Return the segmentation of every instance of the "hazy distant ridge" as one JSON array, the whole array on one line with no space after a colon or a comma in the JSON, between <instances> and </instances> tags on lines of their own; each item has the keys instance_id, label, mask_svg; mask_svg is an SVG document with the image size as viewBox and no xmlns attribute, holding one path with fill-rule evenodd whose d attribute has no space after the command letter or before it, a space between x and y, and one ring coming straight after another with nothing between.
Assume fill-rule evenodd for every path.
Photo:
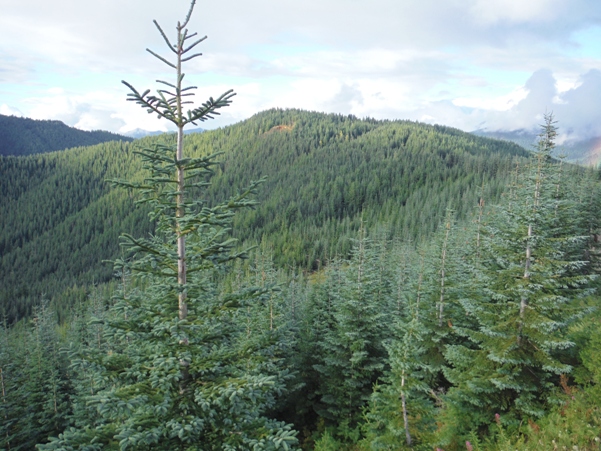
<instances>
[{"instance_id":1,"label":"hazy distant ridge","mask_svg":"<svg viewBox=\"0 0 601 451\"><path fill-rule=\"evenodd\" d=\"M125 135L132 138L137 139L149 136L153 136L160 135L166 133L174 133L176 132L152 131L145 130L138 128L127 132L125 132ZM185 134L197 133L201 133L205 131L204 129L200 128L196 128L184 131Z\"/></svg>"},{"instance_id":2,"label":"hazy distant ridge","mask_svg":"<svg viewBox=\"0 0 601 451\"><path fill-rule=\"evenodd\" d=\"M584 140L569 140L562 144L558 144L554 155L565 155L568 161L581 164L590 164L597 165L601 160L601 137L597 137ZM504 140L516 143L528 150L532 150L536 146L538 135L536 131L520 129L511 131L499 130L495 131L481 130L471 132L478 136Z\"/></svg>"},{"instance_id":3,"label":"hazy distant ridge","mask_svg":"<svg viewBox=\"0 0 601 451\"><path fill-rule=\"evenodd\" d=\"M52 120L35 120L21 117L0 115L0 155L6 156L11 155L19 156L50 152L69 148L94 145L110 141L132 141L132 138L105 131L85 131L70 127L60 121Z\"/></svg>"}]
</instances>

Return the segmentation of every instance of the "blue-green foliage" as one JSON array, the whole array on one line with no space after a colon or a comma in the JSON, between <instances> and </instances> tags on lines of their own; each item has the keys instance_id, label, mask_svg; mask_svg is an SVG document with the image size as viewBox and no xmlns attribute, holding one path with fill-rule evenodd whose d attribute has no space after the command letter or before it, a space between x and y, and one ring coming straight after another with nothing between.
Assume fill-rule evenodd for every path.
<instances>
[{"instance_id":1,"label":"blue-green foliage","mask_svg":"<svg viewBox=\"0 0 601 451\"><path fill-rule=\"evenodd\" d=\"M63 343L58 334L54 314L43 304L35 312L30 324L11 329L1 328L0 334L0 449L21 450L32 450L37 443L45 442L50 434L56 433L65 427L71 410L72 376L66 369L66 356L59 351Z\"/></svg>"},{"instance_id":2,"label":"blue-green foliage","mask_svg":"<svg viewBox=\"0 0 601 451\"><path fill-rule=\"evenodd\" d=\"M497 413L505 424L517 424L525 418L541 418L554 404L554 388L559 384L559 375L570 373L571 367L567 362L566 353L573 345L566 335L568 325L587 312L577 300L592 292L589 288L593 276L587 271L584 253L585 241L576 228L566 224L565 217L576 215L567 198L562 197L559 188L559 165L553 163L550 158L555 130L551 118L547 118L540 145L530 164L516 180L506 199L488 218L478 259L473 264L474 277L460 301L471 324L456 328L458 335L467 339L464 343L448 346L445 354L451 366L444 373L453 385L447 398L448 410L444 418L451 435L460 436L490 424Z\"/></svg>"},{"instance_id":3,"label":"blue-green foliage","mask_svg":"<svg viewBox=\"0 0 601 451\"><path fill-rule=\"evenodd\" d=\"M105 345L84 350L73 366L94 379L95 393L84 396L86 408L79 412L87 418L74 418L74 425L42 449L87 449L279 449L289 449L295 442L295 433L285 424L263 417L263 411L274 407L276 395L284 389L277 377L263 372L261 341L245 339L240 311L262 295L262 290L249 288L235 292L223 292L215 282L224 263L236 257L232 252L233 241L226 236L234 211L248 204L246 197L254 188L222 205L210 208L195 199L187 203L187 215L176 220L172 200L177 194L161 178L161 174L173 173L172 150L168 145L142 151L152 175L143 185L144 200L154 204L153 215L158 221L157 234L147 240L125 236L127 247L139 256L130 262L119 260L118 269L123 272L131 271L140 288L128 289L126 284L115 299L109 316L97 320L105 340ZM185 231L190 252L188 262L189 276L185 287L177 283L176 225ZM206 176L213 162L211 157L186 161L191 175ZM178 294L183 288L187 292L188 314L185 319L178 318Z\"/></svg>"},{"instance_id":4,"label":"blue-green foliage","mask_svg":"<svg viewBox=\"0 0 601 451\"><path fill-rule=\"evenodd\" d=\"M427 327L428 320L421 317L433 313L434 309L426 305L419 305L424 302L418 291L416 296L408 306L408 317L398 321L393 329L392 339L387 341L388 361L390 368L382 379L382 383L375 386L365 418L366 422L364 428L366 437L365 442L370 444L371 449L401 449L403 443L407 445L407 449L421 449L421 446L428 446L428 439L434 428L434 400L431 394L433 377L438 369L429 361L428 354L432 347L432 329Z\"/></svg>"},{"instance_id":5,"label":"blue-green foliage","mask_svg":"<svg viewBox=\"0 0 601 451\"><path fill-rule=\"evenodd\" d=\"M387 254L384 241L374 244L364 237L363 227L353 249L351 259L347 262L333 262L326 273L326 282L313 293L310 299L312 311L313 368L315 372L316 382L314 410L322 417L339 426L337 432L342 437L357 441L362 411L370 396L373 385L382 374L385 367L385 349L382 341L389 335L391 326L386 315L390 301L391 288L387 262Z\"/></svg>"}]
</instances>

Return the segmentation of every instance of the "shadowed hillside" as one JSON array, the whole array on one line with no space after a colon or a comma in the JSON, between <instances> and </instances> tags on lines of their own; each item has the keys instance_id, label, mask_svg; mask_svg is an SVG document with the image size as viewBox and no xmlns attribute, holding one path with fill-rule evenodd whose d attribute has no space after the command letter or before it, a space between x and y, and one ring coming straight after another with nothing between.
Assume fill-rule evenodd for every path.
<instances>
[{"instance_id":1,"label":"shadowed hillside","mask_svg":"<svg viewBox=\"0 0 601 451\"><path fill-rule=\"evenodd\" d=\"M131 141L132 138L127 137L105 131L83 131L66 125L62 122L51 120L36 120L12 116L0 115L0 155L26 155L50 152L80 146L88 146L110 141Z\"/></svg>"}]
</instances>

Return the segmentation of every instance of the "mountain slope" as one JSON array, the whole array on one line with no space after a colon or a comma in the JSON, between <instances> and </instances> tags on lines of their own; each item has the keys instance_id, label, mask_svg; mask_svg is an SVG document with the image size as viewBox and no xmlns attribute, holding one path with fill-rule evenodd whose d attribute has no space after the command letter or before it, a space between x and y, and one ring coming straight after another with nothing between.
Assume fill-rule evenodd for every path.
<instances>
[{"instance_id":1,"label":"mountain slope","mask_svg":"<svg viewBox=\"0 0 601 451\"><path fill-rule=\"evenodd\" d=\"M229 197L260 177L268 177L257 196L261 204L254 210L241 213L236 219L234 233L242 242L264 243L273 249L278 264L314 269L330 257L348 252L361 220L369 227L387 224L392 235L418 240L429 236L437 227L450 205L460 217L467 217L474 209L484 181L484 197L494 201L500 194L515 157L523 157L527 153L515 144L476 137L455 129L401 121L359 120L351 116L329 115L293 110L269 110L231 127L186 136L187 151L194 155L222 152L221 165L206 192L197 194L209 203ZM134 147L174 139L173 135L145 138L134 143L115 142L22 158L8 157L0 158L0 292L0 308L13 320L27 314L43 295L55 298L69 286L102 282L109 279L113 269L103 261L119 255L118 234L125 232L140 236L152 230L143 208L135 209L133 200L125 190L115 190L104 180L108 178L141 179L140 163L133 153Z\"/></svg>"},{"instance_id":2,"label":"mountain slope","mask_svg":"<svg viewBox=\"0 0 601 451\"><path fill-rule=\"evenodd\" d=\"M88 146L98 144L103 142L121 140L131 142L131 138L104 131L83 131L66 125L60 121L44 120L36 120L12 116L0 115L0 155L26 155L49 152L80 146Z\"/></svg>"},{"instance_id":3,"label":"mountain slope","mask_svg":"<svg viewBox=\"0 0 601 451\"><path fill-rule=\"evenodd\" d=\"M512 157L528 155L523 149L513 144L479 138L455 129L403 121L376 121L336 115L321 115L294 110L287 111L271 110L251 118L240 128L232 127L208 136L214 138L213 148L225 151L223 171L214 181L213 188L223 198L263 175L268 175L267 186L258 193L260 204L255 212L238 217L234 230L241 239L251 236L258 243L266 235L274 242L276 259L281 264L290 264L316 268L317 260L350 250L350 240L358 229L361 213L370 227L379 222L389 224L395 234L415 239L430 234L442 219L446 206L454 208L460 217L465 217L475 204L482 182L486 181L485 198L498 196L504 183L504 175L509 171ZM233 145L233 153L226 149Z\"/></svg>"},{"instance_id":4,"label":"mountain slope","mask_svg":"<svg viewBox=\"0 0 601 451\"><path fill-rule=\"evenodd\" d=\"M154 136L161 135L165 133L169 133L171 132L153 131L149 131L138 128L125 133L125 136L135 139L137 139L149 136ZM200 128L195 128L193 129L189 129L185 130L185 134L197 133L201 133L205 131L204 129Z\"/></svg>"},{"instance_id":5,"label":"mountain slope","mask_svg":"<svg viewBox=\"0 0 601 451\"><path fill-rule=\"evenodd\" d=\"M597 137L583 140L577 140L571 139L562 144L558 145L554 153L556 156L565 155L567 160L575 163L587 165L597 165L601 160L601 137ZM513 142L529 150L536 146L538 134L532 131L522 129L513 131L495 131L477 130L473 132L475 135L485 137Z\"/></svg>"}]
</instances>

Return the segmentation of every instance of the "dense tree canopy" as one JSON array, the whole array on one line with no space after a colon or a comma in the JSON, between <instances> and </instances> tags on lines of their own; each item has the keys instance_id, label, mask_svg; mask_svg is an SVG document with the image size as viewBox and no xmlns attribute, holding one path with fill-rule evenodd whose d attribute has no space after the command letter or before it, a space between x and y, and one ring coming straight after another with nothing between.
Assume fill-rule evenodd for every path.
<instances>
[{"instance_id":1,"label":"dense tree canopy","mask_svg":"<svg viewBox=\"0 0 601 451\"><path fill-rule=\"evenodd\" d=\"M1 330L0 367L2 387L0 446L28 450L36 442L50 449L76 443L82 446L95 436L106 447L175 446L177 433L203 443L234 443L224 435L228 425L213 421L210 427L179 416L185 406L190 419L204 416L192 406L202 397L205 408L238 424L253 424L270 439L263 443L293 443L296 428L303 450L433 449L473 450L552 449L554 445L594 450L601 439L601 419L597 354L599 317L598 279L601 185L598 171L576 167L548 158L553 136L549 128L531 157L494 151L494 142L414 123L372 121L273 109L235 127L187 137L197 159L207 158L210 150L225 151L209 186L200 185L190 201L207 206L244 191L243 182L271 167L270 178L258 190L266 205L233 217L234 233L247 243L259 242L259 249L246 261L204 268L189 279L190 318L183 323L176 321L178 286L163 277L173 277L173 252L159 251L165 259L151 256L116 268L118 279L94 289L82 282L95 263L65 279L77 287L47 274L57 284L53 302L35 310L31 319ZM2 201L8 208L4 258L18 258L31 244L24 236L46 235L41 222L18 227L28 216L17 207L38 193L18 176L30 171L44 187L59 190L64 196L47 196L30 208L76 241L90 208L104 208L109 219L102 227L121 227L145 253L166 238L164 226L155 227L144 218L151 209L134 203L129 191L110 190L101 180L125 176L134 184L144 181L142 168L127 143L115 154L111 143L59 153L0 160L12 172ZM356 124L356 136L345 143L316 144L308 153L284 152L302 139L290 139L300 123L310 131L322 121ZM369 184L371 170L388 180L361 204L349 203L339 219L332 201L339 191L345 200L354 180ZM421 144L390 149L376 145L376 136L387 136L388 145L403 130ZM440 144L460 138L464 145L444 155L417 139L422 135ZM180 398L180 365L188 357L193 388ZM210 248L218 255L233 244L211 247L203 234L195 243L200 258ZM392 220L397 214L423 218L407 229ZM302 187L313 183L308 170L331 189L328 197L315 182L312 193ZM70 192L78 179L90 185L90 197ZM60 250L48 232L48 262ZM69 229L44 203L72 218ZM36 274L24 272L23 286L35 288ZM194 338L181 354L181 337L193 331ZM148 276L133 277L135 265L147 265ZM412 155L419 156L411 173L401 176ZM421 203L411 203L410 186L423 194ZM247 172L235 165L234 151L245 161ZM226 223L215 236L220 243L228 232ZM68 159L71 154L83 159L80 168ZM156 137L139 143L156 149ZM446 187L456 187L461 196L445 194ZM240 430L247 443L261 443ZM326 212L320 220L314 201ZM131 229L123 228L122 218L129 218ZM20 280L13 265L13 286ZM307 265L309 250L316 265ZM409 192L403 205L401 193L405 188ZM227 174L237 170L241 181Z\"/></svg>"},{"instance_id":2,"label":"dense tree canopy","mask_svg":"<svg viewBox=\"0 0 601 451\"><path fill-rule=\"evenodd\" d=\"M35 120L21 117L0 115L0 155L6 156L10 155L19 156L49 152L82 146L89 146L110 141L132 141L131 138L105 131L98 130L94 131L85 131L70 127L59 121L47 120Z\"/></svg>"},{"instance_id":3,"label":"dense tree canopy","mask_svg":"<svg viewBox=\"0 0 601 451\"><path fill-rule=\"evenodd\" d=\"M466 218L480 193L490 202L498 198L512 166L512 158L525 156L527 152L513 144L476 137L451 128L400 121L360 120L351 116L329 115L292 110L270 110L230 127L185 137L193 157L222 151L222 163L204 197L211 202L221 202L261 177L268 178L258 194L259 207L236 216L233 235L246 243L268 242L273 246L275 263L314 270L324 261L337 255L348 256L363 213L367 229L384 222L390 224L390 235L415 239L428 236L438 225L447 206L452 206L460 218ZM112 178L142 179L143 173L140 163L134 158L132 143L113 142L28 157L0 157L0 168L0 307L11 321L29 314L42 295L51 298L76 286L105 282L111 277L111 266L102 262L119 256L118 235L123 232L143 237L152 229L146 218L148 210L133 208L134 200L128 192L114 190L106 180ZM136 147L159 142L173 142L173 134L136 140ZM484 182L484 194L479 192Z\"/></svg>"}]
</instances>

